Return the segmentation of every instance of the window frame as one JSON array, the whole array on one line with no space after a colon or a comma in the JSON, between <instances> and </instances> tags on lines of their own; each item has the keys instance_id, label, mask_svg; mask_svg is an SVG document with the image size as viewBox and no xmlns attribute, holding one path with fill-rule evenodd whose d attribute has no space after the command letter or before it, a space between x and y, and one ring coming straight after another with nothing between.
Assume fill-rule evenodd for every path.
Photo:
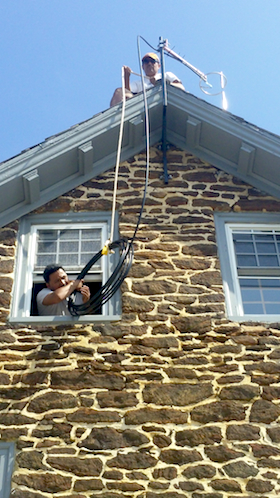
<instances>
[{"instance_id":1,"label":"window frame","mask_svg":"<svg viewBox=\"0 0 280 498\"><path fill-rule=\"evenodd\" d=\"M84 323L118 321L121 317L121 304L120 291L117 291L107 303L102 307L102 314L98 315L87 315L78 317L66 316L30 316L30 310L33 279L33 271L34 251L32 247L32 236L34 238L34 228L41 229L51 225L56 227L60 226L64 226L76 228L93 228L100 227L102 235L102 246L109 237L111 229L111 213L105 212L97 212L91 213L87 212L77 213L67 213L46 213L38 215L29 215L21 219L18 232L17 251L15 266L15 274L12 295L11 313L9 319L10 323L27 323L31 324L50 323L74 323L79 322ZM114 269L117 261L118 254L109 254L111 255L101 257L102 285L106 282L111 273ZM118 240L118 217L116 212L114 232L114 240ZM68 272L75 278L80 271L80 268L76 273Z\"/></svg>"},{"instance_id":2,"label":"window frame","mask_svg":"<svg viewBox=\"0 0 280 498\"><path fill-rule=\"evenodd\" d=\"M9 498L11 489L11 482L14 464L15 454L15 443L9 442L0 442L0 498Z\"/></svg>"},{"instance_id":3,"label":"window frame","mask_svg":"<svg viewBox=\"0 0 280 498\"><path fill-rule=\"evenodd\" d=\"M278 314L247 314L243 312L243 307L237 269L232 233L232 229L262 229L267 228L280 230L280 214L276 213L214 213L214 217L215 223L217 244L222 276L226 304L227 316L230 320L238 322L255 321L253 322L271 323L280 321L280 309Z\"/></svg>"}]
</instances>

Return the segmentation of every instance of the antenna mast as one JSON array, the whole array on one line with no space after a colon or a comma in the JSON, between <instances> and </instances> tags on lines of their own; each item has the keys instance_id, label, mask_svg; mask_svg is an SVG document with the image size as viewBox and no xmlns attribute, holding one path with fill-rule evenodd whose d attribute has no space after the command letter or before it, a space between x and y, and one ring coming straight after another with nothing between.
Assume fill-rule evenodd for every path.
<instances>
[{"instance_id":1,"label":"antenna mast","mask_svg":"<svg viewBox=\"0 0 280 498\"><path fill-rule=\"evenodd\" d=\"M167 150L167 144L166 123L167 101L166 81L165 72L164 52L166 41L160 36L159 43L159 50L161 58L162 85L163 97L163 110L162 133L162 141L163 163L164 172L163 175L164 179L164 183L167 184L170 177L168 173L167 164L167 158L166 154Z\"/></svg>"}]
</instances>

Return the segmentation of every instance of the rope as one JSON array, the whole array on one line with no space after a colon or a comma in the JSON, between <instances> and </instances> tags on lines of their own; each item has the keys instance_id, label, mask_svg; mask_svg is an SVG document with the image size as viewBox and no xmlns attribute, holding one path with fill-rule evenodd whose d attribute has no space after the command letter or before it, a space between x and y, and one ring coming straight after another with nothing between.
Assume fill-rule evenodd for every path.
<instances>
[{"instance_id":1,"label":"rope","mask_svg":"<svg viewBox=\"0 0 280 498\"><path fill-rule=\"evenodd\" d=\"M117 188L119 169L121 149L123 134L124 123L125 107L126 100L125 95L125 85L124 68L122 65L122 108L120 128L118 144L116 164L115 171L115 177L114 186L113 199L112 214L111 229L111 233L109 241L112 242L113 240L114 228L115 220L116 202Z\"/></svg>"}]
</instances>

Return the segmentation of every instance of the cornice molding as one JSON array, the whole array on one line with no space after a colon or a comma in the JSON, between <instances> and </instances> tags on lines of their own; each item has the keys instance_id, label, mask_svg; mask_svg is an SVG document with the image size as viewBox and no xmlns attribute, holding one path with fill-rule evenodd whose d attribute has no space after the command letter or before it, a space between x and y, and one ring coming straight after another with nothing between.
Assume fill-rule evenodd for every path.
<instances>
[{"instance_id":1,"label":"cornice molding","mask_svg":"<svg viewBox=\"0 0 280 498\"><path fill-rule=\"evenodd\" d=\"M40 144L0 164L0 197L1 227L22 216L113 167L115 163L121 114L121 103L57 135L50 137ZM195 155L209 163L280 199L280 137L261 129L186 92L168 85L167 128L167 140L172 144ZM140 94L127 101L126 106L121 161L125 161L145 148L143 96ZM147 92L150 128L150 144L152 145L161 140L162 132L162 87L155 87Z\"/></svg>"}]
</instances>

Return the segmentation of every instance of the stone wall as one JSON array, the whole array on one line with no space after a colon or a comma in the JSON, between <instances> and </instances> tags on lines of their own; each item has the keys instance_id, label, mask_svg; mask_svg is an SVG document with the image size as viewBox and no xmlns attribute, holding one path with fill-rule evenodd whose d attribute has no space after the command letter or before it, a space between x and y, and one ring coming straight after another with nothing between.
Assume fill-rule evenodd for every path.
<instances>
[{"instance_id":1,"label":"stone wall","mask_svg":"<svg viewBox=\"0 0 280 498\"><path fill-rule=\"evenodd\" d=\"M171 148L168 152L168 165L172 178L166 186L159 177L162 173L161 154L155 147L152 151L150 182L145 211L136 242L134 264L123 286L123 316L121 322L108 325L15 327L7 321L11 297L17 223L0 230L0 307L1 370L0 375L0 433L2 441L16 441L17 452L12 484L12 498L184 498L225 498L274 497L280 493L280 429L278 425L280 384L280 324L234 323L227 320L215 238L213 211L279 211L280 202L184 152ZM129 236L133 233L142 199L146 156L141 154L121 166L118 196L121 234ZM38 211L69 211L111 210L113 173L109 172L60 197Z\"/></svg>"}]
</instances>

